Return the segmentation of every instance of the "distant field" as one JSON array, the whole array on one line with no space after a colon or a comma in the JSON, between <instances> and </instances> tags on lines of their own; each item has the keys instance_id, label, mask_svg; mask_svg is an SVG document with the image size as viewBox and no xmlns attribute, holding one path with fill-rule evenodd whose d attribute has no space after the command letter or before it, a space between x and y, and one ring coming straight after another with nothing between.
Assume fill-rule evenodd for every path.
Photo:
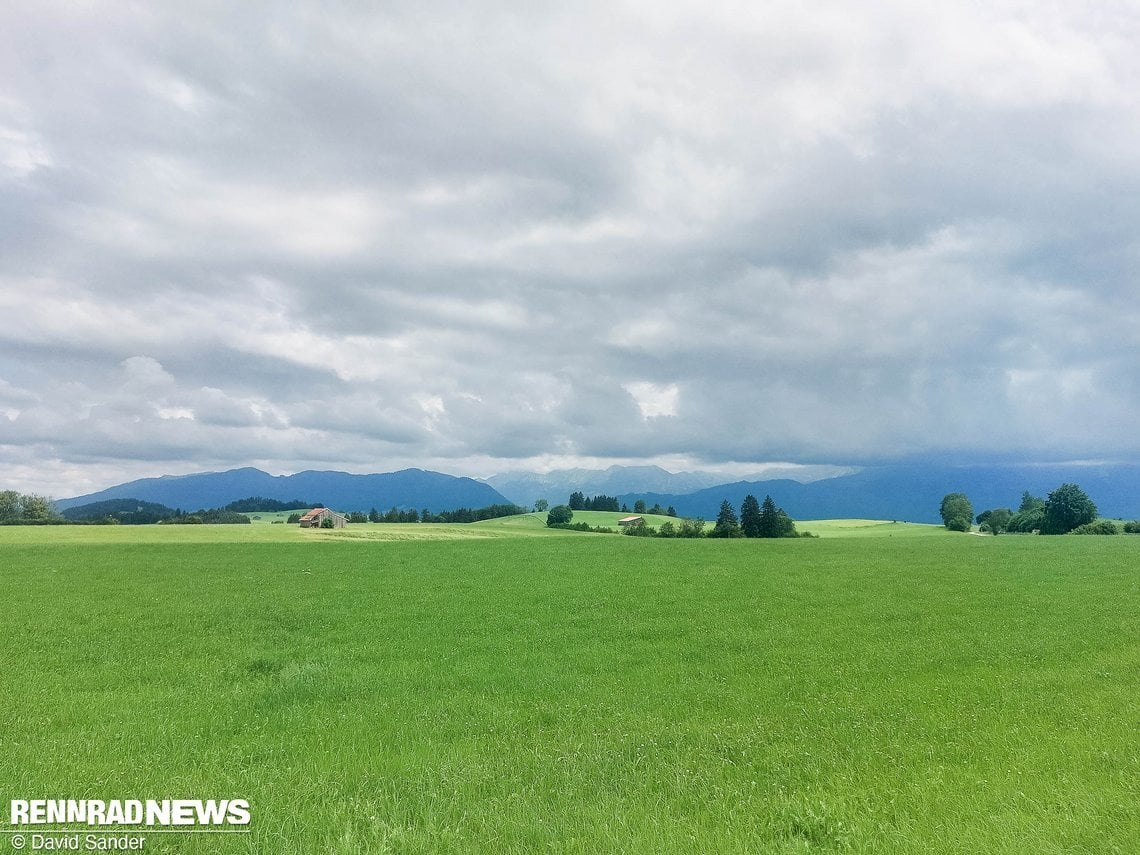
<instances>
[{"instance_id":1,"label":"distant field","mask_svg":"<svg viewBox=\"0 0 1140 855\"><path fill-rule=\"evenodd\" d=\"M1132 853L1140 850L1140 538L973 537L929 531L927 536L842 536L782 541L666 541L565 533L506 536L521 520L456 528L488 537L374 543L286 525L0 529L0 584L3 590L0 798L245 797L254 811L250 837L210 838L173 835L147 842L147 851L203 853L514 852L875 853Z\"/></svg>"},{"instance_id":2,"label":"distant field","mask_svg":"<svg viewBox=\"0 0 1140 855\"><path fill-rule=\"evenodd\" d=\"M940 525L856 519L834 519L830 520L797 521L796 526L799 532L809 531L821 537L849 537L916 536L961 537L960 533L951 532Z\"/></svg>"},{"instance_id":3,"label":"distant field","mask_svg":"<svg viewBox=\"0 0 1140 855\"><path fill-rule=\"evenodd\" d=\"M297 524L269 524L276 514L266 513L251 525L54 526L48 527L18 526L0 526L0 544L79 543L125 544L136 543L173 543L330 542L339 540L380 541L487 539L510 537L606 537L598 534L546 528L546 512L501 518L468 524L377 523L353 524L338 530L301 529ZM824 538L894 536L962 537L939 526L862 520L797 521L798 531L810 531ZM580 511L575 513L573 521L620 530L617 522L625 513ZM675 518L643 515L649 524L656 527ZM293 512L286 510L279 515L284 518Z\"/></svg>"}]
</instances>

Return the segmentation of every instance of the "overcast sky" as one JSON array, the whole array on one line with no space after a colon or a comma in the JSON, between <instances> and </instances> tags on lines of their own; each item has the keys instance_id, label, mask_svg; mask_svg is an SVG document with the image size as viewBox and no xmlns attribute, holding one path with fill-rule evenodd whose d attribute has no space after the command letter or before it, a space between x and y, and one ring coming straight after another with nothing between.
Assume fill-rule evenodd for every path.
<instances>
[{"instance_id":1,"label":"overcast sky","mask_svg":"<svg viewBox=\"0 0 1140 855\"><path fill-rule=\"evenodd\" d=\"M151 3L35 1L0 7L0 486L64 497L139 477L256 465L278 474L316 467L368 472L418 466L459 474L645 461L682 468L755 471L771 461L858 466L901 459L1130 460L1140 459L1140 11L1132 0L944 2L443 3Z\"/></svg>"}]
</instances>

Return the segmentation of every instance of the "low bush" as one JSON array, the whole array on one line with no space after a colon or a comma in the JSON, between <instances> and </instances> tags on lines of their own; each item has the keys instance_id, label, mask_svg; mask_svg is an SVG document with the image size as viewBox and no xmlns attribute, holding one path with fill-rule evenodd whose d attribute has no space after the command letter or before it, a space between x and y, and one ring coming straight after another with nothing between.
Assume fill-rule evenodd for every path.
<instances>
[{"instance_id":1,"label":"low bush","mask_svg":"<svg viewBox=\"0 0 1140 855\"><path fill-rule=\"evenodd\" d=\"M1112 520L1100 520L1095 522L1083 524L1073 529L1070 533L1084 535L1116 535L1120 533L1118 526Z\"/></svg>"}]
</instances>

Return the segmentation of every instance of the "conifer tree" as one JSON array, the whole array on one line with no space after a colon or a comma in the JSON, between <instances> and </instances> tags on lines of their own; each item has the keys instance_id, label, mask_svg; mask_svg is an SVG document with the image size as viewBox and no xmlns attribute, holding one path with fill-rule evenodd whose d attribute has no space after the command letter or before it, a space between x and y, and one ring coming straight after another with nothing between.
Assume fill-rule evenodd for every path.
<instances>
[{"instance_id":1,"label":"conifer tree","mask_svg":"<svg viewBox=\"0 0 1140 855\"><path fill-rule=\"evenodd\" d=\"M740 514L740 524L743 535L750 538L760 537L761 509L756 497L750 494L743 501Z\"/></svg>"},{"instance_id":2,"label":"conifer tree","mask_svg":"<svg viewBox=\"0 0 1140 855\"><path fill-rule=\"evenodd\" d=\"M709 535L710 537L735 538L742 536L739 523L735 511L726 498L721 504L716 523Z\"/></svg>"}]
</instances>

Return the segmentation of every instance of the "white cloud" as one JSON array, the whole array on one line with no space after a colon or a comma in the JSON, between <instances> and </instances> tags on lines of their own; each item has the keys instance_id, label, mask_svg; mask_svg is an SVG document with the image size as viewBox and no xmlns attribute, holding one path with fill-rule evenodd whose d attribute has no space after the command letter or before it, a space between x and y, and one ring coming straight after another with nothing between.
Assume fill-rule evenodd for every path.
<instances>
[{"instance_id":1,"label":"white cloud","mask_svg":"<svg viewBox=\"0 0 1140 855\"><path fill-rule=\"evenodd\" d=\"M676 415L680 390L676 384L663 385L646 382L630 382L622 385L624 389L633 397L644 419Z\"/></svg>"}]
</instances>

